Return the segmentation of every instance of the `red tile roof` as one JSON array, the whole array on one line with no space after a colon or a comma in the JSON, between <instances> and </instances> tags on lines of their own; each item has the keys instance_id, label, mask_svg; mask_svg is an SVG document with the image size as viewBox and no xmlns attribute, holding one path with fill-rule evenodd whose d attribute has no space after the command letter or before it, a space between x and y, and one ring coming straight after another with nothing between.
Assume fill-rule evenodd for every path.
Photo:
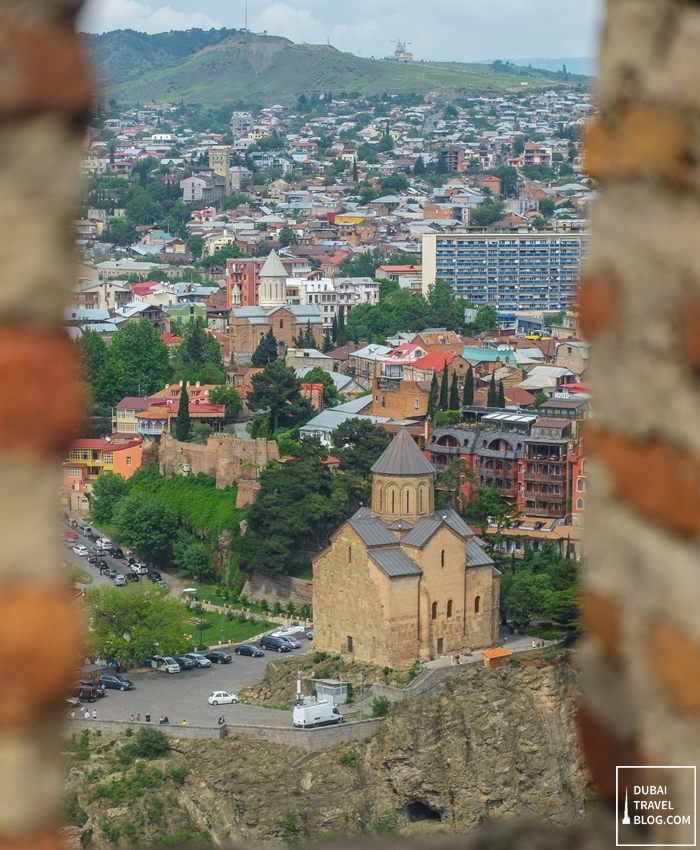
<instances>
[{"instance_id":1,"label":"red tile roof","mask_svg":"<svg viewBox=\"0 0 700 850\"><path fill-rule=\"evenodd\" d=\"M115 409L145 409L148 405L149 399L145 397L124 397L115 407Z\"/></svg>"},{"instance_id":2,"label":"red tile roof","mask_svg":"<svg viewBox=\"0 0 700 850\"><path fill-rule=\"evenodd\" d=\"M444 368L445 364L449 365L454 357L453 353L439 352L431 352L413 363L416 368L427 370L428 369L433 369L436 371L440 371Z\"/></svg>"},{"instance_id":3,"label":"red tile roof","mask_svg":"<svg viewBox=\"0 0 700 850\"><path fill-rule=\"evenodd\" d=\"M143 440L138 438L126 443L116 443L112 441L101 438L88 438L84 439L79 439L74 441L70 444L69 449L84 448L91 449L114 450L120 450L141 445Z\"/></svg>"}]
</instances>

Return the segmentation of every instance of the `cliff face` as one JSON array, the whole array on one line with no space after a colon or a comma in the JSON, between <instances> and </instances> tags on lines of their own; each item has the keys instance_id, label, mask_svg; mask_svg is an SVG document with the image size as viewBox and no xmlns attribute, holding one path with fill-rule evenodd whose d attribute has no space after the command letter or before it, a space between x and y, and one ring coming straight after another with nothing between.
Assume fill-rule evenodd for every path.
<instances>
[{"instance_id":1,"label":"cliff face","mask_svg":"<svg viewBox=\"0 0 700 850\"><path fill-rule=\"evenodd\" d=\"M371 740L322 752L309 753L250 740L180 741L170 757L147 766L163 777L129 799L128 788L133 786L138 763L121 774L114 772L124 741L91 740L91 759L73 764L68 784L89 816L81 831L92 829L94 847L112 846L115 828L145 843L174 836L209 838L217 845L232 841L273 842L331 838L366 831L413 833L466 831L487 820L527 814L559 824L576 824L583 818L586 784L577 749L572 716L578 694L575 671L566 663L544 668L476 669L449 680L438 695L395 706L378 734ZM116 781L125 784L125 796L96 788ZM94 753L96 743L104 752Z\"/></svg>"}]
</instances>

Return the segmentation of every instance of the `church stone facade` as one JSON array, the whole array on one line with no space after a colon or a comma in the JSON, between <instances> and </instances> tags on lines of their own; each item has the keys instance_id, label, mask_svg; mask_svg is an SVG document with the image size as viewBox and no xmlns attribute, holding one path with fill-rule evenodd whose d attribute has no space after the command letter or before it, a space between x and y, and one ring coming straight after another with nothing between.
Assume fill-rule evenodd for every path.
<instances>
[{"instance_id":1,"label":"church stone facade","mask_svg":"<svg viewBox=\"0 0 700 850\"><path fill-rule=\"evenodd\" d=\"M314 609L314 647L326 652L349 654L361 660L396 666L458 651L484 648L497 644L499 623L499 572L469 526L453 509L434 509L434 470L405 428L400 431L373 467L372 507L363 507L333 535L331 545L314 559L313 605Z\"/></svg>"}]
</instances>

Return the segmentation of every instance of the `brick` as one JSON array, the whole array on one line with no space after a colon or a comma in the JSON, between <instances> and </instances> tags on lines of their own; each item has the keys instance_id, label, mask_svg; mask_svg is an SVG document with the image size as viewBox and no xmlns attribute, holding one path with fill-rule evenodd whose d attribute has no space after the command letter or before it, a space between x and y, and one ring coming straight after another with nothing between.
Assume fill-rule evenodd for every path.
<instances>
[{"instance_id":1,"label":"brick","mask_svg":"<svg viewBox=\"0 0 700 850\"><path fill-rule=\"evenodd\" d=\"M591 781L607 804L614 805L616 801L616 765L643 765L647 762L632 739L622 740L610 730L585 702L577 709L575 717L579 741Z\"/></svg>"},{"instance_id":2,"label":"brick","mask_svg":"<svg viewBox=\"0 0 700 850\"><path fill-rule=\"evenodd\" d=\"M603 275L587 275L582 278L579 290L579 306L581 327L586 337L591 340L599 336L616 320L618 313L618 302L619 298L617 286L611 277Z\"/></svg>"},{"instance_id":3,"label":"brick","mask_svg":"<svg viewBox=\"0 0 700 850\"><path fill-rule=\"evenodd\" d=\"M649 630L647 651L652 668L663 684L666 692L678 710L689 713L700 719L700 645L677 628L657 621Z\"/></svg>"},{"instance_id":4,"label":"brick","mask_svg":"<svg viewBox=\"0 0 700 850\"><path fill-rule=\"evenodd\" d=\"M92 104L93 92L81 41L76 32L67 24L57 23L53 26L42 25L35 22L29 26L16 16L0 9L0 63L2 70L0 77L0 119L19 119L40 114L60 114L83 123L89 116Z\"/></svg>"},{"instance_id":5,"label":"brick","mask_svg":"<svg viewBox=\"0 0 700 850\"><path fill-rule=\"evenodd\" d=\"M85 410L84 392L77 378L78 367L73 343L63 330L0 325L0 372L3 376L5 398L13 401L0 406L0 451L7 453L19 452L26 455L60 454L78 433Z\"/></svg>"},{"instance_id":6,"label":"brick","mask_svg":"<svg viewBox=\"0 0 700 850\"><path fill-rule=\"evenodd\" d=\"M700 295L694 292L688 291L683 298L680 322L683 350L687 363L694 369L700 369Z\"/></svg>"},{"instance_id":7,"label":"brick","mask_svg":"<svg viewBox=\"0 0 700 850\"><path fill-rule=\"evenodd\" d=\"M585 443L587 452L598 457L607 465L616 493L642 515L675 533L688 537L695 536L700 528L700 468L696 459L687 451L681 451L657 436L643 441L634 440L617 433L590 425L585 432Z\"/></svg>"},{"instance_id":8,"label":"brick","mask_svg":"<svg viewBox=\"0 0 700 850\"><path fill-rule=\"evenodd\" d=\"M685 118L675 110L662 105L638 103L620 108L615 114L591 123L585 135L586 167L589 174L598 180L615 179L636 179L652 175L659 176L676 185L690 187L694 184L692 168L696 165L693 149L693 138L691 130Z\"/></svg>"},{"instance_id":9,"label":"brick","mask_svg":"<svg viewBox=\"0 0 700 850\"><path fill-rule=\"evenodd\" d=\"M18 585L6 585L0 597L0 646L4 647L0 659L0 680L3 698L0 702L0 728L24 726L34 724L48 707L59 707L75 678L82 645L78 612L60 586ZM26 663L18 664L18 659L32 659Z\"/></svg>"},{"instance_id":10,"label":"brick","mask_svg":"<svg viewBox=\"0 0 700 850\"><path fill-rule=\"evenodd\" d=\"M619 660L621 639L621 612L619 606L614 602L590 590L586 590L581 594L580 609L586 633L599 645L607 659L613 661Z\"/></svg>"}]
</instances>

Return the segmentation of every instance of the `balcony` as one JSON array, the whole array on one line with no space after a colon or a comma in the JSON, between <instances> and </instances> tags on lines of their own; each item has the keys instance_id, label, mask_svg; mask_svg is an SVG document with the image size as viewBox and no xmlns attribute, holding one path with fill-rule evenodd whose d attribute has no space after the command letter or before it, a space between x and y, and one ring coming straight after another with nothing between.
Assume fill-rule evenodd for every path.
<instances>
[{"instance_id":1,"label":"balcony","mask_svg":"<svg viewBox=\"0 0 700 850\"><path fill-rule=\"evenodd\" d=\"M432 454L443 455L450 455L459 456L463 450L461 446L446 446L435 444L429 444L427 447Z\"/></svg>"},{"instance_id":2,"label":"balcony","mask_svg":"<svg viewBox=\"0 0 700 850\"><path fill-rule=\"evenodd\" d=\"M154 436L159 436L166 432L166 421L152 420L139 420L138 425L138 433L140 434Z\"/></svg>"},{"instance_id":3,"label":"balcony","mask_svg":"<svg viewBox=\"0 0 700 850\"><path fill-rule=\"evenodd\" d=\"M524 510L524 514L529 517L541 517L553 519L557 519L564 518L566 515L565 507L563 505L552 508L536 508L528 507L526 503Z\"/></svg>"},{"instance_id":4,"label":"balcony","mask_svg":"<svg viewBox=\"0 0 700 850\"><path fill-rule=\"evenodd\" d=\"M527 483L552 484L557 484L565 487L566 482L565 477L561 475L542 474L538 473L526 472L524 475L524 481Z\"/></svg>"},{"instance_id":5,"label":"balcony","mask_svg":"<svg viewBox=\"0 0 700 850\"><path fill-rule=\"evenodd\" d=\"M478 471L479 476L486 481L490 481L496 479L501 479L516 480L518 474L516 469L510 470L510 471L486 468L480 468Z\"/></svg>"}]
</instances>

